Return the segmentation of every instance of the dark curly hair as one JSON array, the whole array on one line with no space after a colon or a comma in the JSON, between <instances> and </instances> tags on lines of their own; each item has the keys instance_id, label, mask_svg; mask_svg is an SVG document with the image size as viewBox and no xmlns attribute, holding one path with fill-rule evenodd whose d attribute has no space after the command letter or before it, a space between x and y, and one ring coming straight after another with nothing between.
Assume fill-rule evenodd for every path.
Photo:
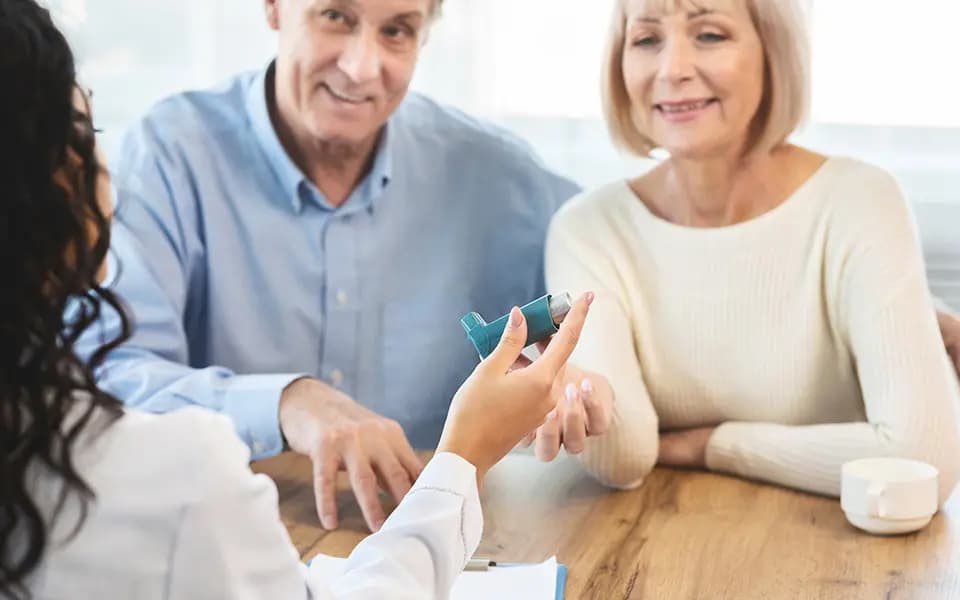
<instances>
[{"instance_id":1,"label":"dark curly hair","mask_svg":"<svg viewBox=\"0 0 960 600\"><path fill-rule=\"evenodd\" d=\"M0 0L0 81L6 82L0 96L0 280L5 289L0 294L0 541L0 597L29 598L25 579L39 566L49 541L47 526L57 518L69 494L79 495L82 509L72 533L81 527L94 493L76 470L71 456L80 433L95 427L107 427L122 415L121 403L96 387L94 373L106 354L129 337L129 324L116 297L98 284L97 275L109 248L109 219L99 205L96 190L102 167L97 161L89 110L77 110L75 100L79 97L72 51L47 12L32 0ZM104 304L117 311L123 324L121 334L84 361L73 348L81 333L99 318ZM52 515L42 513L28 486L29 474L39 468L60 478L64 485Z\"/></svg>"}]
</instances>

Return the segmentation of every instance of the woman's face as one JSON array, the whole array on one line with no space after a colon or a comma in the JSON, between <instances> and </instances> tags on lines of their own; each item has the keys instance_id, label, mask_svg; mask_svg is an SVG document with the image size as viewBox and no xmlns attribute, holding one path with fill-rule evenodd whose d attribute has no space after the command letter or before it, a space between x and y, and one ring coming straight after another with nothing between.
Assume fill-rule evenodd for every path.
<instances>
[{"instance_id":1,"label":"woman's face","mask_svg":"<svg viewBox=\"0 0 960 600\"><path fill-rule=\"evenodd\" d=\"M761 102L764 86L764 50L745 0L695 0L672 3L659 0L626 0L626 31L622 64L623 76L638 127L647 133L657 146L666 149L673 157L704 158L742 152L748 140L750 128ZM662 5L676 5L675 10L664 10Z\"/></svg>"},{"instance_id":2,"label":"woman's face","mask_svg":"<svg viewBox=\"0 0 960 600\"><path fill-rule=\"evenodd\" d=\"M106 163L99 147L95 146L95 155L99 167L95 189L96 199L99 209L109 223L113 213L111 184L109 174L106 168ZM81 158L72 148L68 148L66 164L54 173L54 180L74 201L80 201L74 182L78 179L71 174L81 172L83 167ZM89 98L78 89L74 93L74 108L85 117L84 122L79 122L74 125L81 128L90 128L90 105ZM98 225L91 214L89 224L89 239L94 242L100 234L108 233L97 231ZM107 266L105 256L96 273L96 281L101 284L107 276ZM86 131L82 135L94 135L92 130ZM72 250L67 248L68 257L72 254Z\"/></svg>"}]
</instances>

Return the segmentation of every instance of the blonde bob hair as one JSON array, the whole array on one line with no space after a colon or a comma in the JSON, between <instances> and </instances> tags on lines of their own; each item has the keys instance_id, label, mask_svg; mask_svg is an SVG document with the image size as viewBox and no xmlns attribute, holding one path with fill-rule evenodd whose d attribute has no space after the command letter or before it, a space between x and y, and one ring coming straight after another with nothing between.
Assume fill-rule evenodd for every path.
<instances>
[{"instance_id":1,"label":"blonde bob hair","mask_svg":"<svg viewBox=\"0 0 960 600\"><path fill-rule=\"evenodd\" d=\"M810 102L810 57L806 17L797 0L745 0L748 9L764 50L764 80L763 95L752 125L747 151L767 152L783 144L806 118ZM604 114L610 134L615 145L639 156L648 156L658 146L640 125L627 92L622 68L625 45L627 0L616 0L604 58L602 78L602 97ZM697 0L647 0L670 12L686 5L698 5Z\"/></svg>"}]
</instances>

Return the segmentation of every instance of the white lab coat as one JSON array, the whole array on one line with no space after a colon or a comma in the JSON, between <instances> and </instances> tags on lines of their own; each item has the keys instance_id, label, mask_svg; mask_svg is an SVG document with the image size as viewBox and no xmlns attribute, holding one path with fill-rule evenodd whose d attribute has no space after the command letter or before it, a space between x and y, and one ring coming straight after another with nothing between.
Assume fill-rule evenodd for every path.
<instances>
[{"instance_id":1,"label":"white lab coat","mask_svg":"<svg viewBox=\"0 0 960 600\"><path fill-rule=\"evenodd\" d=\"M28 584L36 599L190 599L410 599L447 598L452 584L479 543L482 523L474 466L454 454L439 454L432 459L413 488L377 534L371 535L354 550L341 577L328 582L302 564L279 516L277 488L268 477L250 472L248 448L237 438L227 417L192 408L164 415L129 412L99 436L91 436L77 446L76 465L97 496L78 535L64 543L77 518L79 503L71 496L52 532L52 543L39 569L31 577ZM59 481L39 465L31 472L33 495L48 515L56 501ZM305 482L304 494L313 493Z\"/></svg>"}]
</instances>

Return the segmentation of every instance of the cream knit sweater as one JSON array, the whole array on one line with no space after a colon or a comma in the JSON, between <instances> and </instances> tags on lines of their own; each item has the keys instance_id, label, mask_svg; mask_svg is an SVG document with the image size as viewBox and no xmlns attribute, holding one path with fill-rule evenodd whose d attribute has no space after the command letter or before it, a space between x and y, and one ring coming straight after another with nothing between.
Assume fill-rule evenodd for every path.
<instances>
[{"instance_id":1,"label":"cream knit sweater","mask_svg":"<svg viewBox=\"0 0 960 600\"><path fill-rule=\"evenodd\" d=\"M547 241L546 266L549 289L598 293L572 362L607 376L615 392L614 424L606 435L590 439L581 462L600 482L619 487L638 486L657 461L658 431L718 425L707 449L707 465L711 469L828 495L839 495L841 464L854 458L882 455L912 456L939 467L943 500L960 475L960 393L937 327L911 213L896 182L882 170L848 159L831 158L783 204L756 219L723 228L688 228L656 218L622 181L576 197L555 216Z\"/></svg>"}]
</instances>

